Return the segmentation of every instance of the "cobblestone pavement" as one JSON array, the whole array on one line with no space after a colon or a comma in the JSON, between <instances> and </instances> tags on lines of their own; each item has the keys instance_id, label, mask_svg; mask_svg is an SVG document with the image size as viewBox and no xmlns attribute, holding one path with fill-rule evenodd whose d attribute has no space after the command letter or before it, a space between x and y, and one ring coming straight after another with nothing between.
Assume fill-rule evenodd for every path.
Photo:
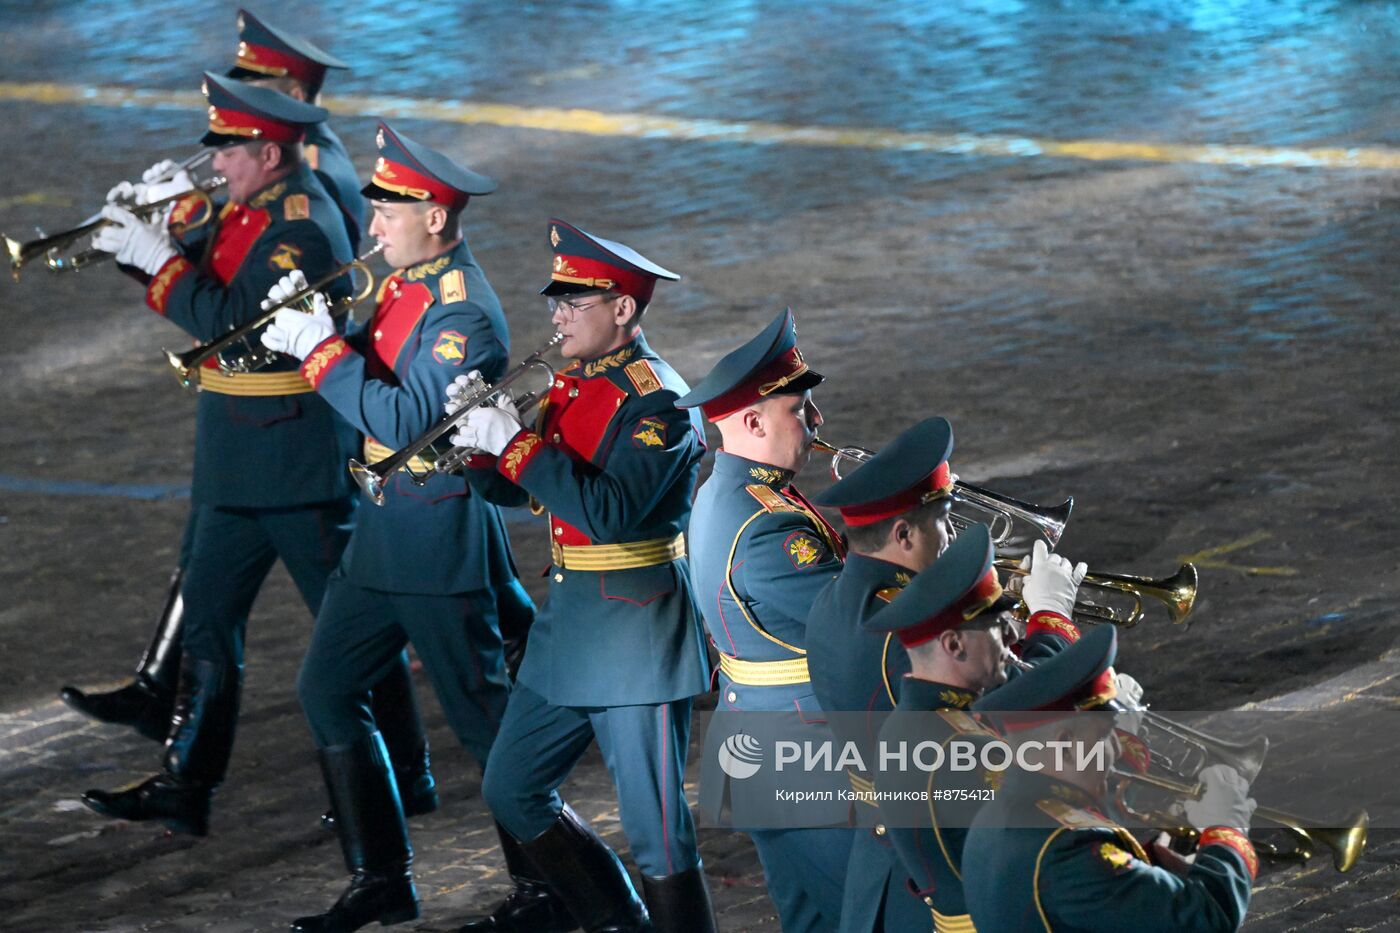
<instances>
[{"instance_id":1,"label":"cobblestone pavement","mask_svg":"<svg viewBox=\"0 0 1400 933\"><path fill-rule=\"evenodd\" d=\"M1188 557L1201 566L1202 598L1189 634L1148 623L1124 637L1123 667L1140 677L1157 709L1230 708L1252 703L1331 709L1399 706L1393 610L1400 586L1395 363L1400 140L1394 123L1400 18L1389 3L1227 2L662 3L424 4L287 2L275 13L356 65L327 94L391 105L407 132L499 178L500 192L468 209L471 242L508 309L517 357L548 337L537 288L547 261L544 219L554 214L632 243L685 276L649 314L648 337L691 380L786 303L795 307L807 357L830 378L818 394L831 440L877 446L912 420L936 411L956 424L960 474L1035 500L1078 499L1062 550L1099 568L1163 574ZM337 844L315 824L325 796L291 683L310 624L280 569L254 608L240 739L209 840L193 841L96 818L77 802L83 789L139 779L157 763L153 744L82 720L53 698L60 683L95 685L125 676L145 642L184 524L194 406L177 391L157 350L185 339L139 305L138 290L107 268L57 280L32 270L0 296L0 928L11 930L272 930L333 900L343 884ZM222 67L232 51L233 4L104 1L79 4L0 2L0 112L10 144L0 192L0 228L15 235L77 223L113 183L198 137L200 113L187 100L203 66ZM412 822L425 918L402 929L445 930L504 891L474 773L422 684L445 809ZM1247 930L1400 930L1400 836L1377 828L1364 861L1345 877L1318 861L1261 875ZM705 830L701 846L726 931L777 930L752 849L741 836ZM567 789L573 803L624 848L601 762L587 758ZM333 125L368 170L374 113L340 114ZM522 568L547 561L539 523L512 518ZM1367 737L1357 735L1355 768L1380 768Z\"/></svg>"}]
</instances>

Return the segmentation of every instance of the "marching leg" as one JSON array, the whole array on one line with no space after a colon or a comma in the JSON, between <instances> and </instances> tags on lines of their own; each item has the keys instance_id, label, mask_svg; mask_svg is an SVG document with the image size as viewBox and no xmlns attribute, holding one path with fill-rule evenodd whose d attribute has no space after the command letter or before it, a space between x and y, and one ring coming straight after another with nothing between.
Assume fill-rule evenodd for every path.
<instances>
[{"instance_id":1,"label":"marching leg","mask_svg":"<svg viewBox=\"0 0 1400 933\"><path fill-rule=\"evenodd\" d=\"M567 933L578 928L578 924L541 873L532 863L519 842L498 822L496 826L508 873L514 886L503 902L489 916L468 922L460 928L459 933Z\"/></svg>"},{"instance_id":2,"label":"marching leg","mask_svg":"<svg viewBox=\"0 0 1400 933\"><path fill-rule=\"evenodd\" d=\"M387 926L419 917L419 907L411 871L412 854L403 815L382 738L377 732L355 743L321 748L318 755L334 809L339 815L337 827L346 866L352 875L349 886L326 913L299 918L291 924L291 933L349 933L375 921Z\"/></svg>"},{"instance_id":3,"label":"marching leg","mask_svg":"<svg viewBox=\"0 0 1400 933\"><path fill-rule=\"evenodd\" d=\"M181 589L184 576L183 565L172 576L167 597L152 639L137 668L135 678L123 687L103 693L87 693L75 686L64 686L60 692L61 700L88 717L104 722L134 727L141 735L163 742L169 731L179 673L184 602Z\"/></svg>"},{"instance_id":4,"label":"marching leg","mask_svg":"<svg viewBox=\"0 0 1400 933\"><path fill-rule=\"evenodd\" d=\"M133 821L162 820L172 831L201 836L207 835L212 794L226 776L237 719L241 688L241 667L184 656L179 690L162 772L129 789L116 792L90 790L83 795L83 802L100 814Z\"/></svg>"},{"instance_id":5,"label":"marching leg","mask_svg":"<svg viewBox=\"0 0 1400 933\"><path fill-rule=\"evenodd\" d=\"M586 933L640 933L651 929L646 905L640 900L620 859L566 804L553 825L537 838L520 844L523 851L559 894Z\"/></svg>"}]
</instances>

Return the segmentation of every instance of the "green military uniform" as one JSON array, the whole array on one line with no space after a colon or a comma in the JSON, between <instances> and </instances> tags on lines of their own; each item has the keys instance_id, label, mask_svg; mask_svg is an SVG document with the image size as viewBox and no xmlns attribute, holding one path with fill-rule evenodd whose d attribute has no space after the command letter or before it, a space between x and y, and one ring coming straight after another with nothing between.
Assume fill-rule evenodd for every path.
<instances>
[{"instance_id":1,"label":"green military uniform","mask_svg":"<svg viewBox=\"0 0 1400 933\"><path fill-rule=\"evenodd\" d=\"M699 490L690 526L695 576L710 637L720 654L719 705L707 739L706 761L719 754L714 744L741 730L740 713L754 711L792 711L814 727L814 740L825 739L824 719L807 670L807 619L814 600L840 570L845 548L840 535L792 484L792 471L719 451L712 474ZM771 798L754 799L722 773L701 784L701 807L717 817L728 805L732 825L748 832L758 849L769 891L786 932L837 930L852 834L845 828L828 828L845 820L846 804L807 808L803 818L812 828L775 828L770 825L777 811ZM801 358L791 311L785 311L753 339L722 359L700 385L677 404L699 408L714 422L772 394L803 393L822 380Z\"/></svg>"}]
</instances>

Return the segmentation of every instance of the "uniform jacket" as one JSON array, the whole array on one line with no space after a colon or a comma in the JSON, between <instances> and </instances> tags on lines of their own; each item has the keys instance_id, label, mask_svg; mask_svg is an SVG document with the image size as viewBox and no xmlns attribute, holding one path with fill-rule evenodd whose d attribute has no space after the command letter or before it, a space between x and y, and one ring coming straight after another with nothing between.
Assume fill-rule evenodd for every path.
<instances>
[{"instance_id":1,"label":"uniform jacket","mask_svg":"<svg viewBox=\"0 0 1400 933\"><path fill-rule=\"evenodd\" d=\"M548 513L551 542L563 546L607 545L673 539L685 530L704 446L700 417L676 409L673 402L689 388L640 336L598 359L576 361L556 373L535 429L522 429L497 459L474 456L467 476L476 489L500 505L520 505L532 498ZM649 566L616 570L580 570L551 566L548 601L536 617L518 680L556 705L599 707L667 702L704 692L709 682L709 666L686 557Z\"/></svg>"},{"instance_id":2,"label":"uniform jacket","mask_svg":"<svg viewBox=\"0 0 1400 933\"><path fill-rule=\"evenodd\" d=\"M1138 933L1190 931L1234 931L1241 925L1249 900L1257 861L1247 838L1233 830L1207 830L1187 878L1152 865L1131 833L1106 818L1083 791L1046 775L1010 770L995 801L982 808L967 836L962 860L966 900L978 930L1012 933L1051 930L1061 933L1132 930Z\"/></svg>"},{"instance_id":3,"label":"uniform jacket","mask_svg":"<svg viewBox=\"0 0 1400 933\"><path fill-rule=\"evenodd\" d=\"M312 282L352 257L339 210L308 166L304 165L251 197L245 204L224 206L207 234L184 242L184 253L171 259L148 281L146 303L203 343L259 315L260 305L270 288L293 268L301 268ZM233 507L283 507L327 501L349 494L351 488L344 461L354 448L353 433L306 384L296 378L297 360L284 356L261 372L287 374L291 394L245 395L205 390L199 394L192 498L194 504ZM332 299L349 293L348 276L342 276L325 290ZM171 221L196 210L192 199L177 203ZM219 372L211 359L203 375L215 378ZM248 342L260 349L256 332ZM235 387L260 381L231 382Z\"/></svg>"},{"instance_id":4,"label":"uniform jacket","mask_svg":"<svg viewBox=\"0 0 1400 933\"><path fill-rule=\"evenodd\" d=\"M819 593L840 571L845 547L838 533L791 485L792 473L719 451L713 472L697 495L690 531L696 584L710 637L722 655L753 662L786 661L805 658L807 651L807 617ZM721 672L719 709L820 712L810 682L764 686L737 684Z\"/></svg>"},{"instance_id":5,"label":"uniform jacket","mask_svg":"<svg viewBox=\"0 0 1400 933\"><path fill-rule=\"evenodd\" d=\"M507 325L497 297L464 241L439 256L394 273L381 284L373 317L346 337L332 337L315 348L302 363L302 374L341 416L365 436L375 455L359 454L357 460L381 459L418 437L439 418L446 386L457 376L478 368L489 382L504 373L509 356ZM383 507L361 502L353 532L340 569L357 585L382 591L442 595L482 589L515 577L507 538L498 508L473 492L460 476L437 474L420 486L401 470L386 483Z\"/></svg>"},{"instance_id":6,"label":"uniform jacket","mask_svg":"<svg viewBox=\"0 0 1400 933\"><path fill-rule=\"evenodd\" d=\"M339 137L324 123L308 126L304 142L305 159L340 210L346 229L352 252L358 254L366 220L367 201L360 192L361 185L349 154Z\"/></svg>"}]
</instances>

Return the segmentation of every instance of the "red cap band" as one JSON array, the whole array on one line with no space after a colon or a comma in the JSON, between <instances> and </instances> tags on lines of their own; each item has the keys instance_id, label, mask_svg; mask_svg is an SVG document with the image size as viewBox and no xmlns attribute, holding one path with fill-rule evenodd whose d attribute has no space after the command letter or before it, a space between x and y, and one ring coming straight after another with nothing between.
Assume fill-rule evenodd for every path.
<instances>
[{"instance_id":1,"label":"red cap band","mask_svg":"<svg viewBox=\"0 0 1400 933\"><path fill-rule=\"evenodd\" d=\"M551 272L551 280L605 290L614 290L631 296L639 302L649 301L653 293L656 281L654 277L643 273L618 267L597 259L567 255L561 253L554 256Z\"/></svg>"},{"instance_id":2,"label":"red cap band","mask_svg":"<svg viewBox=\"0 0 1400 933\"><path fill-rule=\"evenodd\" d=\"M903 514L925 503L949 494L953 487L950 466L945 460L931 473L910 487L884 499L855 506L841 507L839 511L846 525L853 527L865 526Z\"/></svg>"},{"instance_id":3,"label":"red cap band","mask_svg":"<svg viewBox=\"0 0 1400 933\"><path fill-rule=\"evenodd\" d=\"M445 206L452 210L459 210L465 207L469 200L469 195L444 184L433 177L421 174L404 164L381 157L377 160L372 183L378 187L422 201L431 201Z\"/></svg>"},{"instance_id":4,"label":"red cap band","mask_svg":"<svg viewBox=\"0 0 1400 933\"><path fill-rule=\"evenodd\" d=\"M794 379L807 372L809 368L802 356L800 349L795 346L756 371L731 390L700 406L705 418L712 423L722 419L781 389Z\"/></svg>"},{"instance_id":5,"label":"red cap band","mask_svg":"<svg viewBox=\"0 0 1400 933\"><path fill-rule=\"evenodd\" d=\"M1079 711L1100 706L1117 695L1114 670L1110 665L1082 690L1078 690L1032 712L1043 714L1038 716L1025 713L1016 713L1005 717L1005 731L1009 733L1022 731L1062 719Z\"/></svg>"},{"instance_id":6,"label":"red cap band","mask_svg":"<svg viewBox=\"0 0 1400 933\"><path fill-rule=\"evenodd\" d=\"M241 111L209 105L209 131L222 135L246 137L251 140L288 144L299 142L304 138L305 130L304 126L287 124Z\"/></svg>"},{"instance_id":7,"label":"red cap band","mask_svg":"<svg viewBox=\"0 0 1400 933\"><path fill-rule=\"evenodd\" d=\"M325 66L280 50L240 41L238 48L236 63L237 67L274 77L286 76L318 86L326 71Z\"/></svg>"},{"instance_id":8,"label":"red cap band","mask_svg":"<svg viewBox=\"0 0 1400 933\"><path fill-rule=\"evenodd\" d=\"M921 623L901 630L896 633L901 643L907 648L926 643L942 633L956 628L978 616L997 601L1003 592L996 570L992 567L956 603Z\"/></svg>"}]
</instances>

